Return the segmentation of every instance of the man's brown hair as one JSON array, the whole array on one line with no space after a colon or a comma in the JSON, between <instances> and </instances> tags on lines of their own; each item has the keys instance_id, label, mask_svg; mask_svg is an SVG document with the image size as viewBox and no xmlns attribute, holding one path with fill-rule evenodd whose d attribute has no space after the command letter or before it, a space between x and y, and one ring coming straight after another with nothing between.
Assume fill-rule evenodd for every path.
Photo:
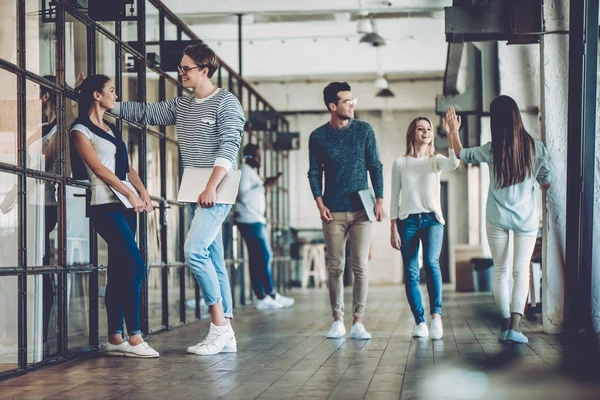
<instances>
[{"instance_id":1,"label":"man's brown hair","mask_svg":"<svg viewBox=\"0 0 600 400\"><path fill-rule=\"evenodd\" d=\"M199 66L208 68L208 77L211 78L219 67L218 59L216 55L213 50L203 43L188 45L184 50L184 54L188 56L193 59L195 63Z\"/></svg>"}]
</instances>

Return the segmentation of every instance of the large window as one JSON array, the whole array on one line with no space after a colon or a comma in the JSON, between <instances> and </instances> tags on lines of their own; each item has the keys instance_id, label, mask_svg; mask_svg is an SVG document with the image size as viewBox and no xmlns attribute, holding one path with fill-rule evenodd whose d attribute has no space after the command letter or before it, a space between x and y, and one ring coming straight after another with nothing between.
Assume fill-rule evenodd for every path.
<instances>
[{"instance_id":1,"label":"large window","mask_svg":"<svg viewBox=\"0 0 600 400\"><path fill-rule=\"evenodd\" d=\"M163 40L189 39L194 35L178 21L170 21L156 0L135 0L131 8L146 7L145 25L140 20L95 22L89 19L86 10L71 0L1 0L0 5L0 216L0 379L44 362L61 360L100 349L107 338L106 291L109 262L107 243L96 234L89 218L90 182L72 179L70 127L80 111L75 90L80 75L106 74L114 84L120 101L164 102L190 90L183 90L177 71L163 71L148 53L159 53ZM147 268L143 291L141 329L146 333L167 329L208 316L201 292L192 273L186 268L183 252L185 236L193 215L189 204L176 202L182 168L175 127L146 126L142 121L124 121L115 113L105 113L105 119L119 129L126 144L131 167L136 169L152 199L154 211L138 215L136 239ZM213 83L245 98L242 104L255 108L264 105L252 88L227 67L222 66ZM223 227L227 261L231 274L244 263L237 256L240 242L230 217ZM282 158L264 145L266 165L274 172L272 157ZM277 232L286 227L278 220ZM18 343L22 344L23 352L18 352ZM271 210L269 215L282 215Z\"/></svg>"}]
</instances>

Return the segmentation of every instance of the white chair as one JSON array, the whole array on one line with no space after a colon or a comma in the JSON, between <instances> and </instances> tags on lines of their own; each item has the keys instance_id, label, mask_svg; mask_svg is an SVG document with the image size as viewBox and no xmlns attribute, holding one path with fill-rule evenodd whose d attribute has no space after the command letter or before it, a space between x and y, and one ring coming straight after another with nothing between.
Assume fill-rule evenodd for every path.
<instances>
[{"instance_id":1,"label":"white chair","mask_svg":"<svg viewBox=\"0 0 600 400\"><path fill-rule=\"evenodd\" d=\"M306 288L310 278L312 275L316 287L321 287L322 283L327 283L326 271L325 244L305 244L303 247L303 268L302 287Z\"/></svg>"}]
</instances>

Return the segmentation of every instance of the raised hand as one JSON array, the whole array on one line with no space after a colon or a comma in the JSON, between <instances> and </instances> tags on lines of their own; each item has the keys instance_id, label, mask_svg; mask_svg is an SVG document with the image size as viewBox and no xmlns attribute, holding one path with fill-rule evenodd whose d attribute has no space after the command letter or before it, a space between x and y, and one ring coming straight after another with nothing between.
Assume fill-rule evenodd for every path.
<instances>
[{"instance_id":1,"label":"raised hand","mask_svg":"<svg viewBox=\"0 0 600 400\"><path fill-rule=\"evenodd\" d=\"M443 127L446 132L450 135L458 132L461 126L461 117L457 115L455 109L451 106L447 111L446 116L443 121Z\"/></svg>"}]
</instances>

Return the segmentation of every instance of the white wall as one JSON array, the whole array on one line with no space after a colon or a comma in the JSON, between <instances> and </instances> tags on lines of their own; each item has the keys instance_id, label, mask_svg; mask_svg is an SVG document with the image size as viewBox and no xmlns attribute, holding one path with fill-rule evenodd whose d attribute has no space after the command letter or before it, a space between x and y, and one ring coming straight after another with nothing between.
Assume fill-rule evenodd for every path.
<instances>
[{"instance_id":1,"label":"white wall","mask_svg":"<svg viewBox=\"0 0 600 400\"><path fill-rule=\"evenodd\" d=\"M389 243L389 219L391 168L393 159L404 154L406 129L411 120L417 116L425 116L431 119L435 126L439 121L433 110L435 95L439 93L439 83L423 85L416 83L412 86L407 84L398 101L398 108L392 109L364 110L362 101L357 105L356 118L370 122L377 136L381 159L384 166L384 208L386 215L384 222L374 224L372 237L373 255L370 266L370 281L375 284L399 284L402 280L402 263L400 253L392 248ZM314 90L317 94L315 101L307 97L305 103L299 105L308 109L322 108L322 112L289 114L290 130L300 132L300 150L290 154L291 226L295 228L321 228L321 223L307 179L308 161L308 139L311 132L328 121L329 117L320 98L323 84L314 84ZM459 170L442 176L442 180L448 181L449 191L449 211L446 217L449 236L450 262L453 265L453 246L457 243L467 243L468 222L460 208L467 203L466 176L466 166L461 166ZM268 85L269 89L265 91L261 83L261 92L267 97L277 89L281 98L291 91L295 93L298 84ZM357 95L361 90L355 91L353 85L353 94ZM277 101L274 96L274 106L279 107Z\"/></svg>"}]
</instances>

